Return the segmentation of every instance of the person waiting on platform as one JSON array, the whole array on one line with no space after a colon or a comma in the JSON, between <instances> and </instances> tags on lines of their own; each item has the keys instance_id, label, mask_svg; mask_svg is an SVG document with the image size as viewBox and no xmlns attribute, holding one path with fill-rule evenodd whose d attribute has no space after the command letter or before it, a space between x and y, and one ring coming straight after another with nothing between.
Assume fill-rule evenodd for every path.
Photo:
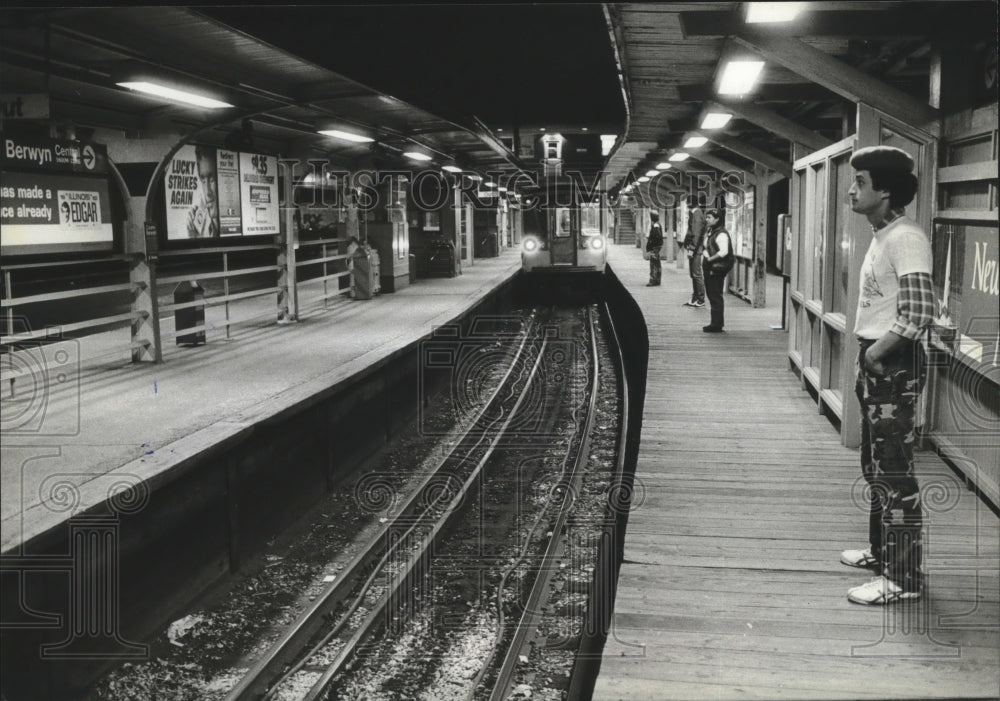
<instances>
[{"instance_id":1,"label":"person waiting on platform","mask_svg":"<svg viewBox=\"0 0 1000 701\"><path fill-rule=\"evenodd\" d=\"M861 408L861 468L869 489L869 548L843 551L840 562L850 566L875 569L881 575L848 591L848 601L877 606L920 597L922 588L921 559L922 510L913 459L915 405L925 378L925 356L920 337L934 315L931 245L924 230L904 213L904 208L913 200L918 187L911 156L896 147L878 146L859 149L850 160L855 179L848 193L853 211L866 216L874 234L861 268L859 297L854 332L859 342L856 394Z\"/></svg>"},{"instance_id":2,"label":"person waiting on platform","mask_svg":"<svg viewBox=\"0 0 1000 701\"><path fill-rule=\"evenodd\" d=\"M726 277L733 266L734 254L730 236L723 223L723 210L712 207L705 212L705 220L708 227L701 261L704 273L704 282L710 306L710 324L702 328L703 332L722 332L724 325L724 289Z\"/></svg>"},{"instance_id":3,"label":"person waiting on platform","mask_svg":"<svg viewBox=\"0 0 1000 701\"><path fill-rule=\"evenodd\" d=\"M661 284L661 278L662 272L660 258L660 254L664 241L662 228L659 222L659 215L655 212L650 212L651 223L648 235L645 249L649 260L650 274L647 286L657 286Z\"/></svg>"},{"instance_id":4,"label":"person waiting on platform","mask_svg":"<svg viewBox=\"0 0 1000 701\"><path fill-rule=\"evenodd\" d=\"M688 230L683 243L688 259L689 274L692 281L692 297L684 303L685 306L704 307L706 293L702 262L702 254L704 247L705 223L705 216L698 204L696 197L692 194L688 199L689 212L688 221Z\"/></svg>"}]
</instances>

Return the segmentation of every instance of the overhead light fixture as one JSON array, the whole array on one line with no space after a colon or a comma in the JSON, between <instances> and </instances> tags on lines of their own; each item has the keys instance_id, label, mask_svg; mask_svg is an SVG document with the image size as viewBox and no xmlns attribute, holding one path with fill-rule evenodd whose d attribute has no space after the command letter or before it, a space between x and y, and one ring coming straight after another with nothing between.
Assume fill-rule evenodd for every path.
<instances>
[{"instance_id":1,"label":"overhead light fixture","mask_svg":"<svg viewBox=\"0 0 1000 701\"><path fill-rule=\"evenodd\" d=\"M746 23L772 23L793 21L803 9L805 3L799 2L747 2Z\"/></svg>"},{"instance_id":2,"label":"overhead light fixture","mask_svg":"<svg viewBox=\"0 0 1000 701\"><path fill-rule=\"evenodd\" d=\"M757 80L764 65L764 61L752 60L730 60L725 67L719 84L718 93L723 94L730 94L741 95L750 92Z\"/></svg>"},{"instance_id":3,"label":"overhead light fixture","mask_svg":"<svg viewBox=\"0 0 1000 701\"><path fill-rule=\"evenodd\" d=\"M125 81L116 83L121 87L175 102L210 109L230 108L235 105L184 90L173 88L159 83L148 81Z\"/></svg>"},{"instance_id":4,"label":"overhead light fixture","mask_svg":"<svg viewBox=\"0 0 1000 701\"><path fill-rule=\"evenodd\" d=\"M317 133L353 143L369 143L374 141L373 138L360 134L345 131L337 129L330 129L326 130L321 130Z\"/></svg>"},{"instance_id":5,"label":"overhead light fixture","mask_svg":"<svg viewBox=\"0 0 1000 701\"><path fill-rule=\"evenodd\" d=\"M713 112L709 112L704 117L700 126L703 129L718 129L726 126L732 118L732 113Z\"/></svg>"},{"instance_id":6,"label":"overhead light fixture","mask_svg":"<svg viewBox=\"0 0 1000 701\"><path fill-rule=\"evenodd\" d=\"M448 172L453 173L462 173L462 168L451 164L442 166L442 169Z\"/></svg>"},{"instance_id":7,"label":"overhead light fixture","mask_svg":"<svg viewBox=\"0 0 1000 701\"><path fill-rule=\"evenodd\" d=\"M672 154L668 159L675 162L683 161L689 158L689 154L685 152L679 152Z\"/></svg>"},{"instance_id":8,"label":"overhead light fixture","mask_svg":"<svg viewBox=\"0 0 1000 701\"><path fill-rule=\"evenodd\" d=\"M504 193L508 192L508 188L504 187L505 186L500 186L498 189L500 193Z\"/></svg>"},{"instance_id":9,"label":"overhead light fixture","mask_svg":"<svg viewBox=\"0 0 1000 701\"><path fill-rule=\"evenodd\" d=\"M642 176L637 179L638 182L643 183L650 181L650 177L646 176Z\"/></svg>"},{"instance_id":10,"label":"overhead light fixture","mask_svg":"<svg viewBox=\"0 0 1000 701\"><path fill-rule=\"evenodd\" d=\"M469 179L474 182L477 182L482 180L481 176L477 174L473 173L470 173L465 176Z\"/></svg>"},{"instance_id":11,"label":"overhead light fixture","mask_svg":"<svg viewBox=\"0 0 1000 701\"><path fill-rule=\"evenodd\" d=\"M546 132L546 127L542 126L544 127L540 127L540 131L544 132L545 130Z\"/></svg>"},{"instance_id":12,"label":"overhead light fixture","mask_svg":"<svg viewBox=\"0 0 1000 701\"><path fill-rule=\"evenodd\" d=\"M588 131L588 127L582 127L582 131Z\"/></svg>"},{"instance_id":13,"label":"overhead light fixture","mask_svg":"<svg viewBox=\"0 0 1000 701\"><path fill-rule=\"evenodd\" d=\"M425 153L417 151L407 151L402 154L411 159L419 161L431 161L432 157Z\"/></svg>"},{"instance_id":14,"label":"overhead light fixture","mask_svg":"<svg viewBox=\"0 0 1000 701\"><path fill-rule=\"evenodd\" d=\"M672 168L672 164L668 162L662 162L657 164L655 167L658 170L665 170L671 168Z\"/></svg>"},{"instance_id":15,"label":"overhead light fixture","mask_svg":"<svg viewBox=\"0 0 1000 701\"><path fill-rule=\"evenodd\" d=\"M699 136L693 136L688 138L685 142L683 146L685 148L699 148L705 144L709 140L705 137Z\"/></svg>"},{"instance_id":16,"label":"overhead light fixture","mask_svg":"<svg viewBox=\"0 0 1000 701\"><path fill-rule=\"evenodd\" d=\"M483 183L484 186L490 188L497 188L497 184L491 181L488 181Z\"/></svg>"},{"instance_id":17,"label":"overhead light fixture","mask_svg":"<svg viewBox=\"0 0 1000 701\"><path fill-rule=\"evenodd\" d=\"M653 169L649 170L645 173L646 178L647 177L653 177L659 174L657 170Z\"/></svg>"},{"instance_id":18,"label":"overhead light fixture","mask_svg":"<svg viewBox=\"0 0 1000 701\"><path fill-rule=\"evenodd\" d=\"M505 130L502 128L497 128L498 133L499 132L503 132Z\"/></svg>"}]
</instances>

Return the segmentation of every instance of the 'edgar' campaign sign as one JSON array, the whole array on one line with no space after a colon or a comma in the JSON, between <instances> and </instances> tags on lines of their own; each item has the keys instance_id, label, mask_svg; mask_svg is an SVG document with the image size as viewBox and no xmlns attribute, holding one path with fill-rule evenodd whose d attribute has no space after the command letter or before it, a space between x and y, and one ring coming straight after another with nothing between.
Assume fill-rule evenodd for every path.
<instances>
[{"instance_id":1,"label":"'edgar' campaign sign","mask_svg":"<svg viewBox=\"0 0 1000 701\"><path fill-rule=\"evenodd\" d=\"M2 169L0 173L0 253L13 255L58 252L109 250L113 248L114 238L108 181L104 174L107 168L106 152L103 146L94 143L62 140L24 139L3 135L2 140Z\"/></svg>"}]
</instances>

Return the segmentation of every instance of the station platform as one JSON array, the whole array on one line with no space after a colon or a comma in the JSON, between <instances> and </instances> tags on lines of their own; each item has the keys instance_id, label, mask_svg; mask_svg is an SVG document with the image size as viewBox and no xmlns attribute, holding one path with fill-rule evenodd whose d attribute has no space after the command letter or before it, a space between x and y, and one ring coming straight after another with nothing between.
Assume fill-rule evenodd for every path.
<instances>
[{"instance_id":1,"label":"station platform","mask_svg":"<svg viewBox=\"0 0 1000 701\"><path fill-rule=\"evenodd\" d=\"M756 309L727 294L725 334L702 333L710 311L681 306L691 293L689 274L664 261L662 287L645 287L649 268L638 249L612 245L609 263L644 311L649 335L649 366L641 442L611 632L603 656L593 700L738 699L858 699L997 698L1000 693L1000 608L998 601L998 519L933 452L918 452L917 469L925 503L925 592L920 602L882 607L856 605L847 601L846 592L872 575L839 563L840 550L867 545L867 513L857 451L841 446L839 436L789 369L786 332L771 328L781 322L781 280L769 277L766 308Z\"/></svg>"},{"instance_id":2,"label":"station platform","mask_svg":"<svg viewBox=\"0 0 1000 701\"><path fill-rule=\"evenodd\" d=\"M506 248L499 257L479 259L455 278L422 279L396 292L365 300L339 300L326 310L315 311L290 325L276 325L275 298L269 296L243 302L261 309L243 311L245 316L259 315L264 321L238 330L230 339L209 337L207 345L165 348L163 364L133 364L124 359L92 367L74 367L74 358L94 356L85 349L71 347L56 379L43 387L18 385L17 392L45 392L40 416L24 430L4 432L2 446L2 553L13 554L32 538L55 527L138 481L156 481L201 453L214 449L267 419L361 371L379 364L437 327L452 322L520 270L519 250ZM94 335L71 343L107 345L107 338Z\"/></svg>"}]
</instances>

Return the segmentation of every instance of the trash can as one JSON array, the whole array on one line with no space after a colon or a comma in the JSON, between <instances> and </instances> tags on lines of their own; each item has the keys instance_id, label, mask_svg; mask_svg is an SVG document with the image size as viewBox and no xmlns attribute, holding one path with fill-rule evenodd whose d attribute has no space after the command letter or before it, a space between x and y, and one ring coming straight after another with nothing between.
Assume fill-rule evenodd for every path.
<instances>
[{"instance_id":1,"label":"trash can","mask_svg":"<svg viewBox=\"0 0 1000 701\"><path fill-rule=\"evenodd\" d=\"M204 289L194 280L179 283L176 287L173 295L175 304L185 304L198 303L175 310L176 345L197 345L206 343L205 327L205 320ZM197 328L201 326L201 330L183 335L181 331Z\"/></svg>"},{"instance_id":2,"label":"trash can","mask_svg":"<svg viewBox=\"0 0 1000 701\"><path fill-rule=\"evenodd\" d=\"M353 260L353 273L352 277L353 295L355 299L366 300L371 299L374 294L372 268L372 262L370 253L365 248L360 248L354 253Z\"/></svg>"}]
</instances>

